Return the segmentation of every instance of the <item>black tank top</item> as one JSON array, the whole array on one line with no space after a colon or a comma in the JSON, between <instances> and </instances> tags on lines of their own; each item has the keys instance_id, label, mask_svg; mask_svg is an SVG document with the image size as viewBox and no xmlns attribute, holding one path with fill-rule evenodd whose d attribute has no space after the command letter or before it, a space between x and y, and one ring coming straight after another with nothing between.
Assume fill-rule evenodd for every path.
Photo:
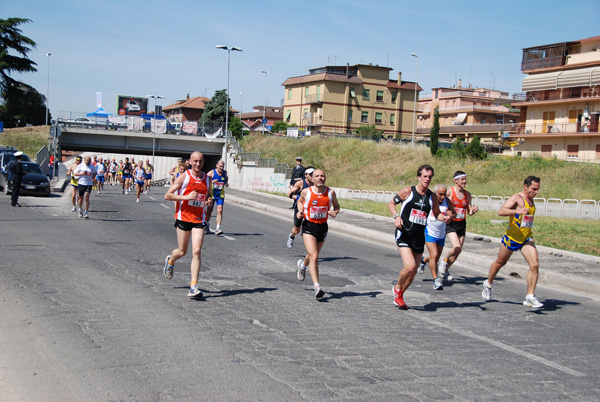
<instances>
[{"instance_id":1,"label":"black tank top","mask_svg":"<svg viewBox=\"0 0 600 402\"><path fill-rule=\"evenodd\" d=\"M428 216L431 210L432 203L431 198L432 192L428 189L424 195L418 193L415 186L412 186L410 195L408 197L402 204L400 215L403 222L402 232L412 236L423 236L426 225Z\"/></svg>"}]
</instances>

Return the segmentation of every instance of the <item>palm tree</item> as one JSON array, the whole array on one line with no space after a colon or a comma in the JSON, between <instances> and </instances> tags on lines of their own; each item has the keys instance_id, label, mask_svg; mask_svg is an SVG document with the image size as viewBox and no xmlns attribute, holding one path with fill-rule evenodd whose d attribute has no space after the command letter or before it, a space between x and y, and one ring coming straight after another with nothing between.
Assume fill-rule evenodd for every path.
<instances>
[{"instance_id":1,"label":"palm tree","mask_svg":"<svg viewBox=\"0 0 600 402\"><path fill-rule=\"evenodd\" d=\"M29 59L27 55L32 49L36 47L36 43L31 39L23 35L21 29L17 28L21 25L32 21L28 19L18 18L10 18L6 19L0 19L0 92L3 93L10 88L19 87L24 84L8 76L12 73L36 72L36 63Z\"/></svg>"}]
</instances>

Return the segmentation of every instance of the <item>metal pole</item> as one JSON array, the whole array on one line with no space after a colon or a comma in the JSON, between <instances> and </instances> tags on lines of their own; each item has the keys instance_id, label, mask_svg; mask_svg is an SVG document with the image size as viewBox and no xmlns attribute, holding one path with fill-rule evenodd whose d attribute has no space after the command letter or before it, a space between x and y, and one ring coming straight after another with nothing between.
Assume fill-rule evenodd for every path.
<instances>
[{"instance_id":1,"label":"metal pole","mask_svg":"<svg viewBox=\"0 0 600 402\"><path fill-rule=\"evenodd\" d=\"M262 71L260 72L265 74L265 86L264 99L263 114L262 131L264 135L265 129L265 123L266 109L267 85L267 75L268 77L267 71L262 70Z\"/></svg>"},{"instance_id":2,"label":"metal pole","mask_svg":"<svg viewBox=\"0 0 600 402\"><path fill-rule=\"evenodd\" d=\"M231 49L227 49L228 53L228 59L227 80L226 103L226 116L225 144L224 167L225 168L227 168L227 164L228 140L229 135L228 128L229 103L229 89L230 67L230 53Z\"/></svg>"},{"instance_id":3,"label":"metal pole","mask_svg":"<svg viewBox=\"0 0 600 402\"><path fill-rule=\"evenodd\" d=\"M48 123L49 101L49 85L50 65L50 57L51 53L46 53L48 63L47 70L47 84L46 103L46 109L45 124L47 127Z\"/></svg>"},{"instance_id":4,"label":"metal pole","mask_svg":"<svg viewBox=\"0 0 600 402\"><path fill-rule=\"evenodd\" d=\"M417 58L416 69L416 77L414 95L414 100L413 117L412 138L411 142L412 146L414 146L415 140L415 136L416 114L417 98L418 78L418 70L419 58L415 53L411 53L411 57L412 56Z\"/></svg>"}]
</instances>

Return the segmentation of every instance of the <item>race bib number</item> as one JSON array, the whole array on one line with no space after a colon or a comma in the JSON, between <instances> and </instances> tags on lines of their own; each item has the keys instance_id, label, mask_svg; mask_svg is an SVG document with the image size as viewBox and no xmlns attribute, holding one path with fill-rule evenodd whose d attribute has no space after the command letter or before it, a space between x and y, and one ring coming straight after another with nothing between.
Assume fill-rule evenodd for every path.
<instances>
[{"instance_id":1,"label":"race bib number","mask_svg":"<svg viewBox=\"0 0 600 402\"><path fill-rule=\"evenodd\" d=\"M310 208L310 215L309 215L311 219L323 219L327 217L328 206L314 206Z\"/></svg>"},{"instance_id":2,"label":"race bib number","mask_svg":"<svg viewBox=\"0 0 600 402\"><path fill-rule=\"evenodd\" d=\"M455 208L456 214L456 218L454 219L465 219L466 214L465 213L465 208Z\"/></svg>"},{"instance_id":3,"label":"race bib number","mask_svg":"<svg viewBox=\"0 0 600 402\"><path fill-rule=\"evenodd\" d=\"M198 194L195 199L192 200L188 200L188 205L193 207L200 208L204 208L205 206L206 196L203 194Z\"/></svg>"},{"instance_id":4,"label":"race bib number","mask_svg":"<svg viewBox=\"0 0 600 402\"><path fill-rule=\"evenodd\" d=\"M224 187L224 183L222 182L217 182L213 184L213 188L217 190L220 190Z\"/></svg>"},{"instance_id":5,"label":"race bib number","mask_svg":"<svg viewBox=\"0 0 600 402\"><path fill-rule=\"evenodd\" d=\"M409 221L416 224L421 225L426 225L427 215L424 211L413 209L412 209L410 214Z\"/></svg>"},{"instance_id":6,"label":"race bib number","mask_svg":"<svg viewBox=\"0 0 600 402\"><path fill-rule=\"evenodd\" d=\"M524 228L533 228L534 220L534 215L524 215L522 220L521 227Z\"/></svg>"}]
</instances>

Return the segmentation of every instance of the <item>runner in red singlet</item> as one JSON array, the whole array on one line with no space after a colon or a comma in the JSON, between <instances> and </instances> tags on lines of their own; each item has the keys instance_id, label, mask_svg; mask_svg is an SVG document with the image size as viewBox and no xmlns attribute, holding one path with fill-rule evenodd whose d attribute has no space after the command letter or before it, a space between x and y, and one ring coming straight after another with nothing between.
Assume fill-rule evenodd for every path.
<instances>
[{"instance_id":1,"label":"runner in red singlet","mask_svg":"<svg viewBox=\"0 0 600 402\"><path fill-rule=\"evenodd\" d=\"M448 202L453 204L457 216L448 224L446 230L447 236L452 245L452 249L448 253L446 257L440 260L438 268L438 274L441 279L451 281L453 278L448 271L451 266L456 260L460 254L465 241L466 229L466 215L470 216L479 211L477 205L472 205L471 200L471 194L465 189L466 185L466 173L462 171L455 171L454 176L455 186L448 190L447 195Z\"/></svg>"},{"instance_id":2,"label":"runner in red singlet","mask_svg":"<svg viewBox=\"0 0 600 402\"><path fill-rule=\"evenodd\" d=\"M299 280L304 281L307 264L314 285L315 295L316 299L321 299L324 295L319 282L318 257L327 235L328 229L327 220L329 216L335 219L340 209L334 189L325 186L326 176L323 170L317 169L312 173L313 185L304 189L301 193L297 203L297 218L305 217L302 223L302 234L307 254L303 260L301 258L297 263L298 267L297 276Z\"/></svg>"},{"instance_id":3,"label":"runner in red singlet","mask_svg":"<svg viewBox=\"0 0 600 402\"><path fill-rule=\"evenodd\" d=\"M211 190L211 182L207 174L202 171L204 161L203 154L197 151L190 156L192 168L178 176L165 195L165 200L176 202L175 225L177 233L178 247L172 251L171 255L166 257L163 273L167 279L172 279L174 262L186 255L191 234L192 243L191 282L188 297L203 297L197 283L201 266L201 251L204 238L204 228L206 224L206 209L212 205Z\"/></svg>"}]
</instances>

